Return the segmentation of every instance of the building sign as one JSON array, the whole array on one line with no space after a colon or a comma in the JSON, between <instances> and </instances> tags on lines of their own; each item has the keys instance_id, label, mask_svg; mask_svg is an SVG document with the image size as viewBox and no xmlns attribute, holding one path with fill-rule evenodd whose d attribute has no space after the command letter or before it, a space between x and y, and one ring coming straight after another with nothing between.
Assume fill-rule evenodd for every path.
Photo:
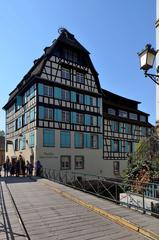
<instances>
[{"instance_id":1,"label":"building sign","mask_svg":"<svg viewBox=\"0 0 159 240\"><path fill-rule=\"evenodd\" d=\"M48 160L48 158L53 159L51 158L58 159L58 156L51 152L43 152L42 155L39 156L39 159L43 159L47 158Z\"/></svg>"}]
</instances>

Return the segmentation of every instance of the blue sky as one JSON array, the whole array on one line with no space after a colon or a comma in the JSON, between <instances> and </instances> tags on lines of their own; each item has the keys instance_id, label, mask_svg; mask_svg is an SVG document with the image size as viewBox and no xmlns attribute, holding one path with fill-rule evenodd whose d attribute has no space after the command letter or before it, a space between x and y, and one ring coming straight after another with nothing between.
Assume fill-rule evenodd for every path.
<instances>
[{"instance_id":1,"label":"blue sky","mask_svg":"<svg viewBox=\"0 0 159 240\"><path fill-rule=\"evenodd\" d=\"M1 0L0 17L0 81L1 85L0 108L0 129L5 129L5 114L2 108L8 100L8 96L31 67L34 60L42 55L45 47L51 45L53 39L58 38L58 28L62 26L66 28L75 35L75 36L88 50L91 54L91 58L96 69L99 74L101 86L106 89L122 96L142 102L139 106L139 109L150 114L150 122L155 125L155 84L147 78L144 78L143 72L139 70L139 62L137 54L147 43L151 43L155 48L155 0L82 0L78 1L72 0L34 0L30 1L26 0Z\"/></svg>"}]
</instances>

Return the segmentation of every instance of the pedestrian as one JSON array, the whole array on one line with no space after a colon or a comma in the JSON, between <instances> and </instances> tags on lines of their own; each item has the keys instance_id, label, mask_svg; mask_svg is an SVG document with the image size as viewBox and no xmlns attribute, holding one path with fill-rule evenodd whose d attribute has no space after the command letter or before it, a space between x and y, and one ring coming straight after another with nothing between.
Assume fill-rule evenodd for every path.
<instances>
[{"instance_id":1,"label":"pedestrian","mask_svg":"<svg viewBox=\"0 0 159 240\"><path fill-rule=\"evenodd\" d=\"M21 169L23 177L25 177L25 172L26 168L25 164L25 161L22 157L21 162Z\"/></svg>"},{"instance_id":2,"label":"pedestrian","mask_svg":"<svg viewBox=\"0 0 159 240\"><path fill-rule=\"evenodd\" d=\"M27 159L26 166L26 175L29 176L29 164L30 164L28 160Z\"/></svg>"},{"instance_id":3,"label":"pedestrian","mask_svg":"<svg viewBox=\"0 0 159 240\"><path fill-rule=\"evenodd\" d=\"M0 165L0 177L1 177L2 165Z\"/></svg>"},{"instance_id":4,"label":"pedestrian","mask_svg":"<svg viewBox=\"0 0 159 240\"><path fill-rule=\"evenodd\" d=\"M33 173L33 164L30 162L28 165L28 169L29 177L31 177Z\"/></svg>"},{"instance_id":5,"label":"pedestrian","mask_svg":"<svg viewBox=\"0 0 159 240\"><path fill-rule=\"evenodd\" d=\"M15 172L15 162L12 162L10 170L10 175L13 176L14 176Z\"/></svg>"},{"instance_id":6,"label":"pedestrian","mask_svg":"<svg viewBox=\"0 0 159 240\"><path fill-rule=\"evenodd\" d=\"M4 173L4 177L6 177L6 162L4 162L3 167Z\"/></svg>"},{"instance_id":7,"label":"pedestrian","mask_svg":"<svg viewBox=\"0 0 159 240\"><path fill-rule=\"evenodd\" d=\"M36 176L39 176L40 178L42 171L42 166L39 160L36 162L36 170L35 168L36 172Z\"/></svg>"},{"instance_id":8,"label":"pedestrian","mask_svg":"<svg viewBox=\"0 0 159 240\"><path fill-rule=\"evenodd\" d=\"M8 156L7 155L6 160L4 164L3 163L4 173L5 178L7 176L8 178L8 173L10 172L10 168L11 164L10 166L10 160Z\"/></svg>"},{"instance_id":9,"label":"pedestrian","mask_svg":"<svg viewBox=\"0 0 159 240\"><path fill-rule=\"evenodd\" d=\"M15 167L16 177L19 177L20 173L20 161L19 158L16 162Z\"/></svg>"}]
</instances>

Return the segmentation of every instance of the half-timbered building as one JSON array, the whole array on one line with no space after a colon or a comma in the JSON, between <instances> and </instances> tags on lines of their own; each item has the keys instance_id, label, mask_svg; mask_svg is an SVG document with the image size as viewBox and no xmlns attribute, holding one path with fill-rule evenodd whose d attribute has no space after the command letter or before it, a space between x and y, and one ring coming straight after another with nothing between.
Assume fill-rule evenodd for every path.
<instances>
[{"instance_id":1,"label":"half-timbered building","mask_svg":"<svg viewBox=\"0 0 159 240\"><path fill-rule=\"evenodd\" d=\"M45 168L53 168L59 170L66 170L111 176L118 175L113 170L113 166L118 166L118 162L127 162L128 153L133 151L134 143L147 134L151 126L148 122L148 115L137 110L137 102L120 97L105 90L101 89L98 75L89 56L89 52L75 39L74 35L69 32L65 29L61 29L59 37L53 41L52 46L44 48L44 54L38 59L34 61L34 65L17 86L9 95L9 99L4 108L6 112L6 154L14 162L20 154L27 160L34 162L39 159ZM119 176L121 171L118 171Z\"/></svg>"},{"instance_id":2,"label":"half-timbered building","mask_svg":"<svg viewBox=\"0 0 159 240\"><path fill-rule=\"evenodd\" d=\"M103 93L103 119L104 127L103 136L104 140L103 153L103 160L107 162L108 168L112 170L114 176L120 176L122 172L127 166L130 156L134 151L137 143L143 138L150 135L152 130L152 125L148 121L148 116L150 115L138 110L138 106L139 102L129 99L123 97L115 94L106 90L102 89Z\"/></svg>"}]
</instances>

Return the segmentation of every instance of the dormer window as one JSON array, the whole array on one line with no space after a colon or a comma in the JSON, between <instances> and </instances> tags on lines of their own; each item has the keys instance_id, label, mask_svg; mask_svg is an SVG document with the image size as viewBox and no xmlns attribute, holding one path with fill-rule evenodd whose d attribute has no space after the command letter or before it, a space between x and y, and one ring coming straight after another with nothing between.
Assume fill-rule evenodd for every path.
<instances>
[{"instance_id":1,"label":"dormer window","mask_svg":"<svg viewBox=\"0 0 159 240\"><path fill-rule=\"evenodd\" d=\"M128 113L126 111L120 110L119 111L119 116L125 118L129 117L128 116Z\"/></svg>"},{"instance_id":2,"label":"dormer window","mask_svg":"<svg viewBox=\"0 0 159 240\"><path fill-rule=\"evenodd\" d=\"M146 122L146 116L142 115L140 115L140 121L142 122Z\"/></svg>"},{"instance_id":3,"label":"dormer window","mask_svg":"<svg viewBox=\"0 0 159 240\"><path fill-rule=\"evenodd\" d=\"M116 110L112 108L108 108L108 114L114 115L115 117L116 113Z\"/></svg>"},{"instance_id":4,"label":"dormer window","mask_svg":"<svg viewBox=\"0 0 159 240\"><path fill-rule=\"evenodd\" d=\"M76 82L79 83L84 84L85 82L85 75L83 73L79 72L77 72L76 75Z\"/></svg>"},{"instance_id":5,"label":"dormer window","mask_svg":"<svg viewBox=\"0 0 159 240\"><path fill-rule=\"evenodd\" d=\"M67 49L65 49L64 52L64 58L68 60L68 61L77 62L78 61L77 54L78 53L71 51L73 50Z\"/></svg>"}]
</instances>

